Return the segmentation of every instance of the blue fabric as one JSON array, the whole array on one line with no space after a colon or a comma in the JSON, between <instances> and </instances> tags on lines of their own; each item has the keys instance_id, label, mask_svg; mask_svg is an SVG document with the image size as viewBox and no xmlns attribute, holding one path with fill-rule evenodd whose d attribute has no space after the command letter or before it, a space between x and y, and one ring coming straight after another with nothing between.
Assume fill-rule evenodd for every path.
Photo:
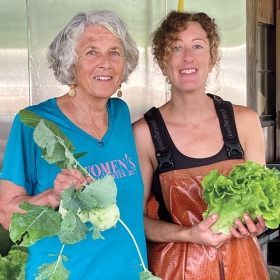
<instances>
[{"instance_id":1,"label":"blue fabric","mask_svg":"<svg viewBox=\"0 0 280 280\"><path fill-rule=\"evenodd\" d=\"M107 106L109 118L109 129L102 140L105 145L101 149L98 145L98 141L73 124L59 109L54 98L37 105L27 108L40 116L56 123L62 131L72 142L76 149L75 154L86 150L87 154L79 159L80 164L88 170L91 175L97 179L103 177L107 174L111 174L114 178L118 188L117 203L120 210L121 218L132 232L138 244L146 265L146 246L143 225L143 186L132 131L129 112L126 104L122 100L114 98L108 100ZM139 279L139 274L142 270L140 259L130 236L119 221L115 227L101 233L106 240L92 240L90 233L86 239L73 245L66 245L63 254L70 260L63 263L71 273L70 280L90 280L99 279L130 280ZM53 164L48 164L41 156L41 151L33 141L33 129L21 123L18 114L14 120L5 152L2 173L2 179L10 181L25 188L28 195L35 195L52 187L55 178L60 169ZM27 265L27 279L34 279L34 275L37 275L37 268L44 263L50 263L56 261L57 257L49 256L49 254L55 255L59 254L62 245L56 236L42 239L29 247L30 255Z\"/></svg>"}]
</instances>

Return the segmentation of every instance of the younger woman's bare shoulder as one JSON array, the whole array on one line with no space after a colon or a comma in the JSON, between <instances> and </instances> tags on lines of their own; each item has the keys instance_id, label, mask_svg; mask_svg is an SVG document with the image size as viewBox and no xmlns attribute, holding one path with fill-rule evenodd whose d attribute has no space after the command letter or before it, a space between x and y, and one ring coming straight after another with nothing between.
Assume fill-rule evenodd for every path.
<instances>
[{"instance_id":1,"label":"younger woman's bare shoulder","mask_svg":"<svg viewBox=\"0 0 280 280\"><path fill-rule=\"evenodd\" d=\"M255 111L247 107L242 106L238 105L233 106L235 118L239 139L245 153L244 155L246 160L254 161L260 164L265 164L265 152L264 137L262 128L259 116Z\"/></svg>"},{"instance_id":2,"label":"younger woman's bare shoulder","mask_svg":"<svg viewBox=\"0 0 280 280\"><path fill-rule=\"evenodd\" d=\"M137 132L142 131L148 129L148 127L144 117L143 117L139 119L132 124L133 129L134 133L139 133Z\"/></svg>"},{"instance_id":3,"label":"younger woman's bare shoulder","mask_svg":"<svg viewBox=\"0 0 280 280\"><path fill-rule=\"evenodd\" d=\"M256 114L256 112L250 108L242 105L232 104L233 108L235 113L242 114Z\"/></svg>"},{"instance_id":4,"label":"younger woman's bare shoulder","mask_svg":"<svg viewBox=\"0 0 280 280\"><path fill-rule=\"evenodd\" d=\"M256 111L252 110L252 109L245 106L239 105L235 105L233 104L234 115L237 122L239 120L245 122L249 122L258 120L259 122L259 117Z\"/></svg>"}]
</instances>

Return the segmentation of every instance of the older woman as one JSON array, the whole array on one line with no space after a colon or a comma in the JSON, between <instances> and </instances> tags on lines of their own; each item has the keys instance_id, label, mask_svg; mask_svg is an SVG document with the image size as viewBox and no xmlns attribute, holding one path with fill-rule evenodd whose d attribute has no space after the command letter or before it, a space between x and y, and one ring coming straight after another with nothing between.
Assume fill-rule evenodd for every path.
<instances>
[{"instance_id":1,"label":"older woman","mask_svg":"<svg viewBox=\"0 0 280 280\"><path fill-rule=\"evenodd\" d=\"M115 179L118 189L117 202L122 219L133 233L145 262L146 249L143 225L143 186L131 126L129 110L124 101L111 97L127 79L138 63L138 50L125 25L117 15L109 11L93 11L87 14L79 12L58 35L48 49L48 60L57 80L70 87L69 93L57 98L53 98L34 106L27 107L34 113L57 124L62 131L71 141L78 152L88 152L79 161L95 179L101 178L110 173ZM17 206L24 201L39 205L49 205L56 209L60 203L62 191L70 187L73 181L78 189L88 180L76 169L71 170L65 169L61 170L54 165L49 164L41 158L41 152L33 139L33 129L22 124L18 114L15 118L5 152L0 193L0 222L8 230L12 213L22 211ZM63 254L70 260L63 263L70 272L70 279L120 279L139 279L139 272L143 269L140 265L140 260L131 238L121 223L115 227L102 233L105 239L92 241L91 232L86 240L65 247ZM29 247L30 255L26 267L27 279L33 279L38 273L37 269L44 263L52 263L60 252L61 244L56 236L42 239Z\"/></svg>"},{"instance_id":2,"label":"older woman","mask_svg":"<svg viewBox=\"0 0 280 280\"><path fill-rule=\"evenodd\" d=\"M236 228L230 227L230 235L212 233L210 227L219 219L216 213L203 220L202 215L207 206L203 200L201 183L203 176L213 170L218 170L227 175L234 165L246 161L254 161L262 165L265 164L264 144L263 135L258 116L252 109L225 102L217 96L205 94L205 86L208 75L219 62L219 37L215 20L203 13L182 13L173 11L165 18L160 26L153 34L152 49L154 56L171 87L171 99L158 109L153 108L141 119L134 124L134 131L145 188L145 234L150 243L148 254L150 270L163 279L190 280L218 280L234 280L238 279L255 280L266 280L268 276L262 254L256 238L265 229L264 220L261 216L255 224L248 214L244 213L245 227L239 219L235 219ZM226 116L226 129L223 120ZM218 112L224 112L223 117Z\"/></svg>"}]
</instances>

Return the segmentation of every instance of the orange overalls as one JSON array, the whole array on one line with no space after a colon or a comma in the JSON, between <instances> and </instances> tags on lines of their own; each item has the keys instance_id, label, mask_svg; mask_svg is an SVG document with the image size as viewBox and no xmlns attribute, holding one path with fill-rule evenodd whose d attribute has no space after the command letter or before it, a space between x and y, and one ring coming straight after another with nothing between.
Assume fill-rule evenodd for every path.
<instances>
[{"instance_id":1,"label":"orange overalls","mask_svg":"<svg viewBox=\"0 0 280 280\"><path fill-rule=\"evenodd\" d=\"M247 239L239 239L233 238L218 249L193 243L182 243L178 242L170 243L154 243L148 242L148 251L149 269L155 275L165 280L270 280L261 250L256 237L250 237ZM204 175L209 173L212 170L218 170L226 176L232 168L233 164L243 163L243 160L229 160L205 166L181 170L175 170L160 174L160 179L164 200L174 222L180 225L189 227L202 220L202 213L206 210L207 206L201 197L203 190L201 184ZM148 205L150 216L156 217L156 201L152 197ZM220 265L223 266L225 278L220 277L219 262L220 255Z\"/></svg>"},{"instance_id":2,"label":"orange overalls","mask_svg":"<svg viewBox=\"0 0 280 280\"><path fill-rule=\"evenodd\" d=\"M213 157L199 160L189 158L181 154L174 145L158 109L153 108L144 115L150 130L156 152L156 156L159 164L159 172L154 174L152 190L153 192L148 203L148 215L155 218L160 217L164 220L188 227L202 221L202 213L208 208L202 197L203 189L201 183L204 176L214 169L227 176L234 165L244 163L243 152L238 137L231 103L224 101L219 97L208 94L213 100L220 123L225 145L221 151ZM158 243L148 242L148 252L149 270L155 275L165 280L270 280L264 259L256 237L250 237L246 239L233 238L218 249L193 243L174 242L170 243ZM155 196L160 203L156 201Z\"/></svg>"}]
</instances>

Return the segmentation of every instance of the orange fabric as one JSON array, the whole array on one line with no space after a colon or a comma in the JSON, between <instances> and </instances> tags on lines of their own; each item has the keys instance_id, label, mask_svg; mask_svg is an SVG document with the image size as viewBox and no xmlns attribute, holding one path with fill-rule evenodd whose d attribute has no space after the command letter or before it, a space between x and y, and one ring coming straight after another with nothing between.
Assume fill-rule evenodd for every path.
<instances>
[{"instance_id":1,"label":"orange fabric","mask_svg":"<svg viewBox=\"0 0 280 280\"><path fill-rule=\"evenodd\" d=\"M148 242L148 249L149 269L155 275L165 280L219 280L218 254L216 248L190 243L156 243ZM188 169L171 171L161 174L160 177L163 195L166 205L172 216L174 223L189 227L202 220L202 214L206 209L207 205L201 198L203 190L201 184L204 175L216 169L227 176L234 164L243 163L243 160L229 160L206 166ZM257 239L252 237L247 239L239 239L233 238L229 241L220 247L223 260L225 275L225 280L269 280L267 269ZM148 214L153 217L157 217L156 213L157 205L155 200L152 196L148 204Z\"/></svg>"}]
</instances>

